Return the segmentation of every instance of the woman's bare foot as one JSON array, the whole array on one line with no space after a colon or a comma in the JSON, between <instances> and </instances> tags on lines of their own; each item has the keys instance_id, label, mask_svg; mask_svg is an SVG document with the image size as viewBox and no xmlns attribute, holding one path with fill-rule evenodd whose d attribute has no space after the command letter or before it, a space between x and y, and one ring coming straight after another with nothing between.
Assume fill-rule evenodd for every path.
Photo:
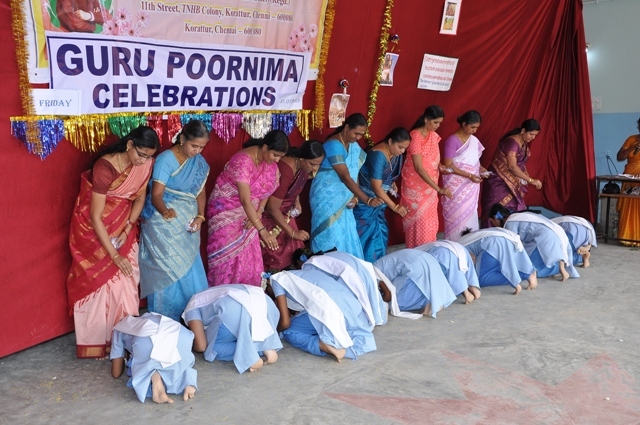
<instances>
[{"instance_id":1,"label":"woman's bare foot","mask_svg":"<svg viewBox=\"0 0 640 425\"><path fill-rule=\"evenodd\" d=\"M569 274L566 270L564 261L559 261L559 268L561 276L561 280L559 281L563 282L569 279L570 275Z\"/></svg>"},{"instance_id":2,"label":"woman's bare foot","mask_svg":"<svg viewBox=\"0 0 640 425\"><path fill-rule=\"evenodd\" d=\"M515 293L514 291L513 295L517 295L521 292L522 288L522 287L519 283L515 288Z\"/></svg>"},{"instance_id":3,"label":"woman's bare foot","mask_svg":"<svg viewBox=\"0 0 640 425\"><path fill-rule=\"evenodd\" d=\"M183 400L186 401L187 401L195 396L196 388L193 386L190 385L186 387L183 393Z\"/></svg>"},{"instance_id":4,"label":"woman's bare foot","mask_svg":"<svg viewBox=\"0 0 640 425\"><path fill-rule=\"evenodd\" d=\"M277 350L266 350L262 352L266 358L266 364L270 364L275 363L278 359L278 355L276 351Z\"/></svg>"},{"instance_id":5,"label":"woman's bare foot","mask_svg":"<svg viewBox=\"0 0 640 425\"><path fill-rule=\"evenodd\" d=\"M262 359L260 357L259 360L250 367L249 370L250 372L254 372L262 367L264 363Z\"/></svg>"},{"instance_id":6,"label":"woman's bare foot","mask_svg":"<svg viewBox=\"0 0 640 425\"><path fill-rule=\"evenodd\" d=\"M325 342L319 341L319 346L320 350L328 354L332 355L336 358L338 362L341 362L342 358L345 358L344 357L346 353L346 349L343 348L339 349L330 345L323 343Z\"/></svg>"},{"instance_id":7,"label":"woman's bare foot","mask_svg":"<svg viewBox=\"0 0 640 425\"><path fill-rule=\"evenodd\" d=\"M473 286L469 286L469 290L477 301L481 296L481 292L480 288Z\"/></svg>"},{"instance_id":8,"label":"woman's bare foot","mask_svg":"<svg viewBox=\"0 0 640 425\"><path fill-rule=\"evenodd\" d=\"M582 254L583 263L581 267L584 268L588 268L590 265L590 252L586 251L588 252Z\"/></svg>"},{"instance_id":9,"label":"woman's bare foot","mask_svg":"<svg viewBox=\"0 0 640 425\"><path fill-rule=\"evenodd\" d=\"M475 298L472 294L471 294L469 290L465 290L462 294L464 296L465 300L465 305L469 304L476 299Z\"/></svg>"},{"instance_id":10,"label":"woman's bare foot","mask_svg":"<svg viewBox=\"0 0 640 425\"><path fill-rule=\"evenodd\" d=\"M152 400L156 403L162 404L163 403L167 403L171 404L175 402L172 399L168 397L165 387L160 375L157 371L153 373L151 378L152 386Z\"/></svg>"},{"instance_id":11,"label":"woman's bare foot","mask_svg":"<svg viewBox=\"0 0 640 425\"><path fill-rule=\"evenodd\" d=\"M529 276L528 280L529 284L528 285L527 290L531 290L536 289L537 285L538 285L537 276L537 271L535 271Z\"/></svg>"},{"instance_id":12,"label":"woman's bare foot","mask_svg":"<svg viewBox=\"0 0 640 425\"><path fill-rule=\"evenodd\" d=\"M425 316L430 317L432 312L431 304L430 302L426 304L425 308L422 313L424 317Z\"/></svg>"}]
</instances>

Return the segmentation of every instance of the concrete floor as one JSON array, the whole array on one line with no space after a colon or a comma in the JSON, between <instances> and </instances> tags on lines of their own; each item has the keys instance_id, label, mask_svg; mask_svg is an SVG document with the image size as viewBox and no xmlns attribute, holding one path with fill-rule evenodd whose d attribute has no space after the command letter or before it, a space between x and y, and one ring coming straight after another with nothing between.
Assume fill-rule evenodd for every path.
<instances>
[{"instance_id":1,"label":"concrete floor","mask_svg":"<svg viewBox=\"0 0 640 425\"><path fill-rule=\"evenodd\" d=\"M640 251L613 245L603 245L593 251L592 268L579 271L583 277L563 283L541 278L539 288L513 297L507 287L484 288L482 298L467 306L458 301L432 319L410 320L391 317L387 325L374 330L378 350L351 361L338 362L309 355L285 344L278 362L257 372L240 375L230 362L205 363L201 355L196 355L199 389L196 398L186 403L176 396L174 405L157 405L149 400L142 405L126 385L126 378L111 379L109 361L76 360L73 333L0 360L0 424L139 424L146 420L154 424L195 423L222 424L402 424L640 424L640 341L638 304L640 267Z\"/></svg>"}]
</instances>

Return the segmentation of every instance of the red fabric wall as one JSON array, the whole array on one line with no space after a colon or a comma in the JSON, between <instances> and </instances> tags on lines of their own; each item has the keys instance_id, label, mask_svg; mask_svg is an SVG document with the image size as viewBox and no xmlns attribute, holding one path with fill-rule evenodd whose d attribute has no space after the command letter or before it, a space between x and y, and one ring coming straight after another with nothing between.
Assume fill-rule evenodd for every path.
<instances>
[{"instance_id":1,"label":"red fabric wall","mask_svg":"<svg viewBox=\"0 0 640 425\"><path fill-rule=\"evenodd\" d=\"M400 44L394 50L401 55L395 71L394 87L380 87L376 113L370 132L377 141L396 125L410 127L427 105L437 103L445 109L446 118L439 132L444 139L456 130L455 117L470 109L477 109L483 114L483 123L477 135L486 147L483 164L489 164L499 136L530 116L541 121L542 131L532 146L531 175L543 180L543 191L530 191L528 204L543 206L565 214L578 214L593 219L591 185L595 175L590 101L580 0L542 0L534 1L506 0L494 2L489 10L484 2L463 1L458 36L439 36L438 29L444 0L415 0L394 3L392 32L401 35ZM70 262L67 239L70 216L79 185L79 175L89 162L91 157L78 151L64 140L45 162L28 153L18 140L11 138L9 116L21 115L14 42L12 36L9 0L0 0L0 76L3 98L0 107L0 131L4 138L0 160L1 194L0 215L0 289L2 304L0 311L0 357L71 331L73 323L66 313L66 277ZM378 42L385 0L338 1L333 35L325 78L327 108L331 93L339 91L338 80L348 78L351 97L348 112L367 112L368 100L377 65ZM451 92L438 92L416 89L419 71L424 52L460 58ZM227 146L214 135L204 154L212 167L207 190L211 190L215 178L231 155L238 150L246 134L242 133ZM394 216L391 221L391 243L402 242L402 225ZM305 100L307 109L314 107L313 83L309 83ZM311 135L323 141L329 129ZM297 144L301 140L296 131L292 139Z\"/></svg>"}]
</instances>

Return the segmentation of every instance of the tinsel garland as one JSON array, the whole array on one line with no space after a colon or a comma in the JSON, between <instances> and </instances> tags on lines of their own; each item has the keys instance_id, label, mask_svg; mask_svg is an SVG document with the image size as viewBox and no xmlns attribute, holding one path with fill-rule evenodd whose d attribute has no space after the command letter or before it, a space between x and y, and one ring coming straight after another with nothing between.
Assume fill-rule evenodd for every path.
<instances>
[{"instance_id":1,"label":"tinsel garland","mask_svg":"<svg viewBox=\"0 0 640 425\"><path fill-rule=\"evenodd\" d=\"M31 88L29 81L28 69L29 51L27 47L25 25L26 22L23 10L23 0L11 0L12 28L16 49L16 57L18 65L19 81L19 87L22 107L24 115L30 116L35 115L35 110L33 103ZM39 155L43 153L43 147L40 140L37 122L29 120L25 121L25 142L33 146L34 153Z\"/></svg>"},{"instance_id":2,"label":"tinsel garland","mask_svg":"<svg viewBox=\"0 0 640 425\"><path fill-rule=\"evenodd\" d=\"M323 32L318 68L318 73L315 85L315 109L312 118L312 123L313 129L318 129L323 127L324 123L325 106L324 85L324 76L328 56L331 37L335 15L335 6L336 0L329 0L326 7Z\"/></svg>"},{"instance_id":3,"label":"tinsel garland","mask_svg":"<svg viewBox=\"0 0 640 425\"><path fill-rule=\"evenodd\" d=\"M376 105L381 76L386 54L388 52L389 34L391 27L393 3L393 0L387 0L387 2L384 13L384 18L379 41L379 47L378 66L369 98L369 104L367 116L368 127L364 136L369 146L373 146L374 142L373 142L369 131L376 111Z\"/></svg>"},{"instance_id":4,"label":"tinsel garland","mask_svg":"<svg viewBox=\"0 0 640 425\"><path fill-rule=\"evenodd\" d=\"M169 115L128 113L80 115L76 116L31 116L11 117L12 134L24 143L30 153L38 155L43 159L51 153L61 139L65 138L78 149L84 152L97 152L102 146L107 136L112 135L123 137L139 125L148 125L156 130L160 139L164 140L163 121L167 121L167 135L170 141L190 119L200 119L223 140L227 143L235 137L238 129L242 126L252 137L261 137L273 128L281 129L289 135L295 126L306 141L309 136L309 110L299 110L297 111L241 111L208 113L204 112L174 113ZM33 128L35 136L28 134Z\"/></svg>"}]
</instances>

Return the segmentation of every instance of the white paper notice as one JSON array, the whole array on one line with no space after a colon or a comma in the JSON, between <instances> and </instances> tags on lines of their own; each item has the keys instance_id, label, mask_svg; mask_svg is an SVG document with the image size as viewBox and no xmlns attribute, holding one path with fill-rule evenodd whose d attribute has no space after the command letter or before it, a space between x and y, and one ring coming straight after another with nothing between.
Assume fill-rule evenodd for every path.
<instances>
[{"instance_id":1,"label":"white paper notice","mask_svg":"<svg viewBox=\"0 0 640 425\"><path fill-rule=\"evenodd\" d=\"M458 61L458 59L434 55L426 54L424 56L417 88L438 91L449 91L453 80Z\"/></svg>"}]
</instances>

